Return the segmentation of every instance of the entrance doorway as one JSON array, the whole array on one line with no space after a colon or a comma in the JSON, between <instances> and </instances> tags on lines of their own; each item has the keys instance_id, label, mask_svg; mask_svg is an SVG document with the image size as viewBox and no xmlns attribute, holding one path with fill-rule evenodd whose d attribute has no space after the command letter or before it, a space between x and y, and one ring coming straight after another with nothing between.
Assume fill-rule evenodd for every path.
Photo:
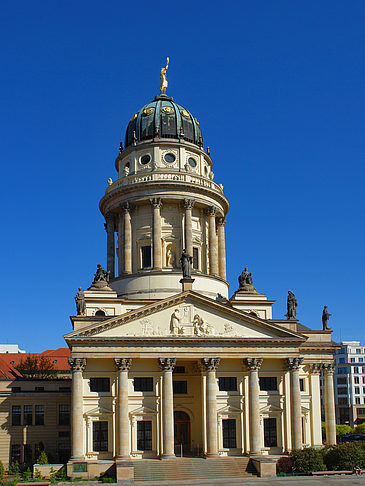
<instances>
[{"instance_id":1,"label":"entrance doorway","mask_svg":"<svg viewBox=\"0 0 365 486\"><path fill-rule=\"evenodd\" d=\"M190 428L190 418L188 414L183 411L174 411L174 428L175 450L175 454L180 456L181 450L181 446L182 444L183 453L191 453Z\"/></svg>"}]
</instances>

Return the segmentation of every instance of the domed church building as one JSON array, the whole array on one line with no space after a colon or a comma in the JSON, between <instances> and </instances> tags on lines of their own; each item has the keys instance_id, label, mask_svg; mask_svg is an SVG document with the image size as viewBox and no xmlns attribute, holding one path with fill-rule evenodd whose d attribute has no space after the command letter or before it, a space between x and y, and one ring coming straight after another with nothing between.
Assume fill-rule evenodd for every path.
<instances>
[{"instance_id":1,"label":"domed church building","mask_svg":"<svg viewBox=\"0 0 365 486\"><path fill-rule=\"evenodd\" d=\"M336 345L331 339L331 329L312 330L296 320L296 302L294 294L289 293L287 317L274 319L272 312L274 302L256 290L251 273L245 268L239 278L239 286L230 298L226 272L225 227L229 205L221 184L215 182L209 149L204 149L202 132L197 117L166 94L166 68L161 69L161 91L155 98L133 114L126 128L125 140L115 161L117 175L114 183L110 178L99 208L105 218L107 266L98 265L93 282L87 290L80 289L76 296L77 315L71 317L73 331L64 337L72 353L70 360L72 371L72 456L67 468L70 476L95 475L116 463L118 479L131 479L132 464L155 458L167 459L192 456L224 460L224 456L251 457L258 464L263 457L281 454L307 446L322 447L320 385L320 372L324 373L327 444L336 442L333 384L333 355Z\"/></svg>"}]
</instances>

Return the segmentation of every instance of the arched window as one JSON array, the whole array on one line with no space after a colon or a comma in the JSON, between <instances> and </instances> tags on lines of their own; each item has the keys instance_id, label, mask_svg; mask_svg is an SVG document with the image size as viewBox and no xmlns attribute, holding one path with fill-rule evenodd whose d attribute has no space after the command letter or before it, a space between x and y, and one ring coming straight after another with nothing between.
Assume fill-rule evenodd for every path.
<instances>
[{"instance_id":1,"label":"arched window","mask_svg":"<svg viewBox=\"0 0 365 486\"><path fill-rule=\"evenodd\" d=\"M104 316L106 315L104 311L102 310L98 310L97 312L96 310L95 316Z\"/></svg>"}]
</instances>

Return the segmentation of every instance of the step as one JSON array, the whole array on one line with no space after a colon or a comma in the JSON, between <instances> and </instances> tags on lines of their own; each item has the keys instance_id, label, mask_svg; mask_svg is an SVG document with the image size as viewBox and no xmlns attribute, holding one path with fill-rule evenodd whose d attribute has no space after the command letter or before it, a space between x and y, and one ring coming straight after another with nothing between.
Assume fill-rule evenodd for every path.
<instances>
[{"instance_id":1,"label":"step","mask_svg":"<svg viewBox=\"0 0 365 486\"><path fill-rule=\"evenodd\" d=\"M176 458L167 460L151 459L143 459L133 461L134 469L134 477L135 481L143 481L174 480L178 477L180 479L206 479L239 477L252 477L257 475L256 470L247 457L221 457L216 459L190 458Z\"/></svg>"}]
</instances>

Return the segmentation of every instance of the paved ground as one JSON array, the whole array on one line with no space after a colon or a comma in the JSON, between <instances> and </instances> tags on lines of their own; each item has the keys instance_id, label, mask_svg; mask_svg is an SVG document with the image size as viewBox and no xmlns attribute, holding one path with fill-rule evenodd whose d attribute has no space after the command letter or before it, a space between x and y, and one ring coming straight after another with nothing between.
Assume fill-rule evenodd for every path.
<instances>
[{"instance_id":1,"label":"paved ground","mask_svg":"<svg viewBox=\"0 0 365 486\"><path fill-rule=\"evenodd\" d=\"M247 478L234 480L231 478L216 480L193 480L181 481L177 480L173 482L157 481L150 481L136 482L134 486L196 486L200 485L205 486L241 486L245 485L250 486L258 485L265 486L332 486L345 486L356 485L365 486L365 475L360 477L342 475L333 477L325 476L318 478L307 476L309 477L297 477L275 478Z\"/></svg>"}]
</instances>

